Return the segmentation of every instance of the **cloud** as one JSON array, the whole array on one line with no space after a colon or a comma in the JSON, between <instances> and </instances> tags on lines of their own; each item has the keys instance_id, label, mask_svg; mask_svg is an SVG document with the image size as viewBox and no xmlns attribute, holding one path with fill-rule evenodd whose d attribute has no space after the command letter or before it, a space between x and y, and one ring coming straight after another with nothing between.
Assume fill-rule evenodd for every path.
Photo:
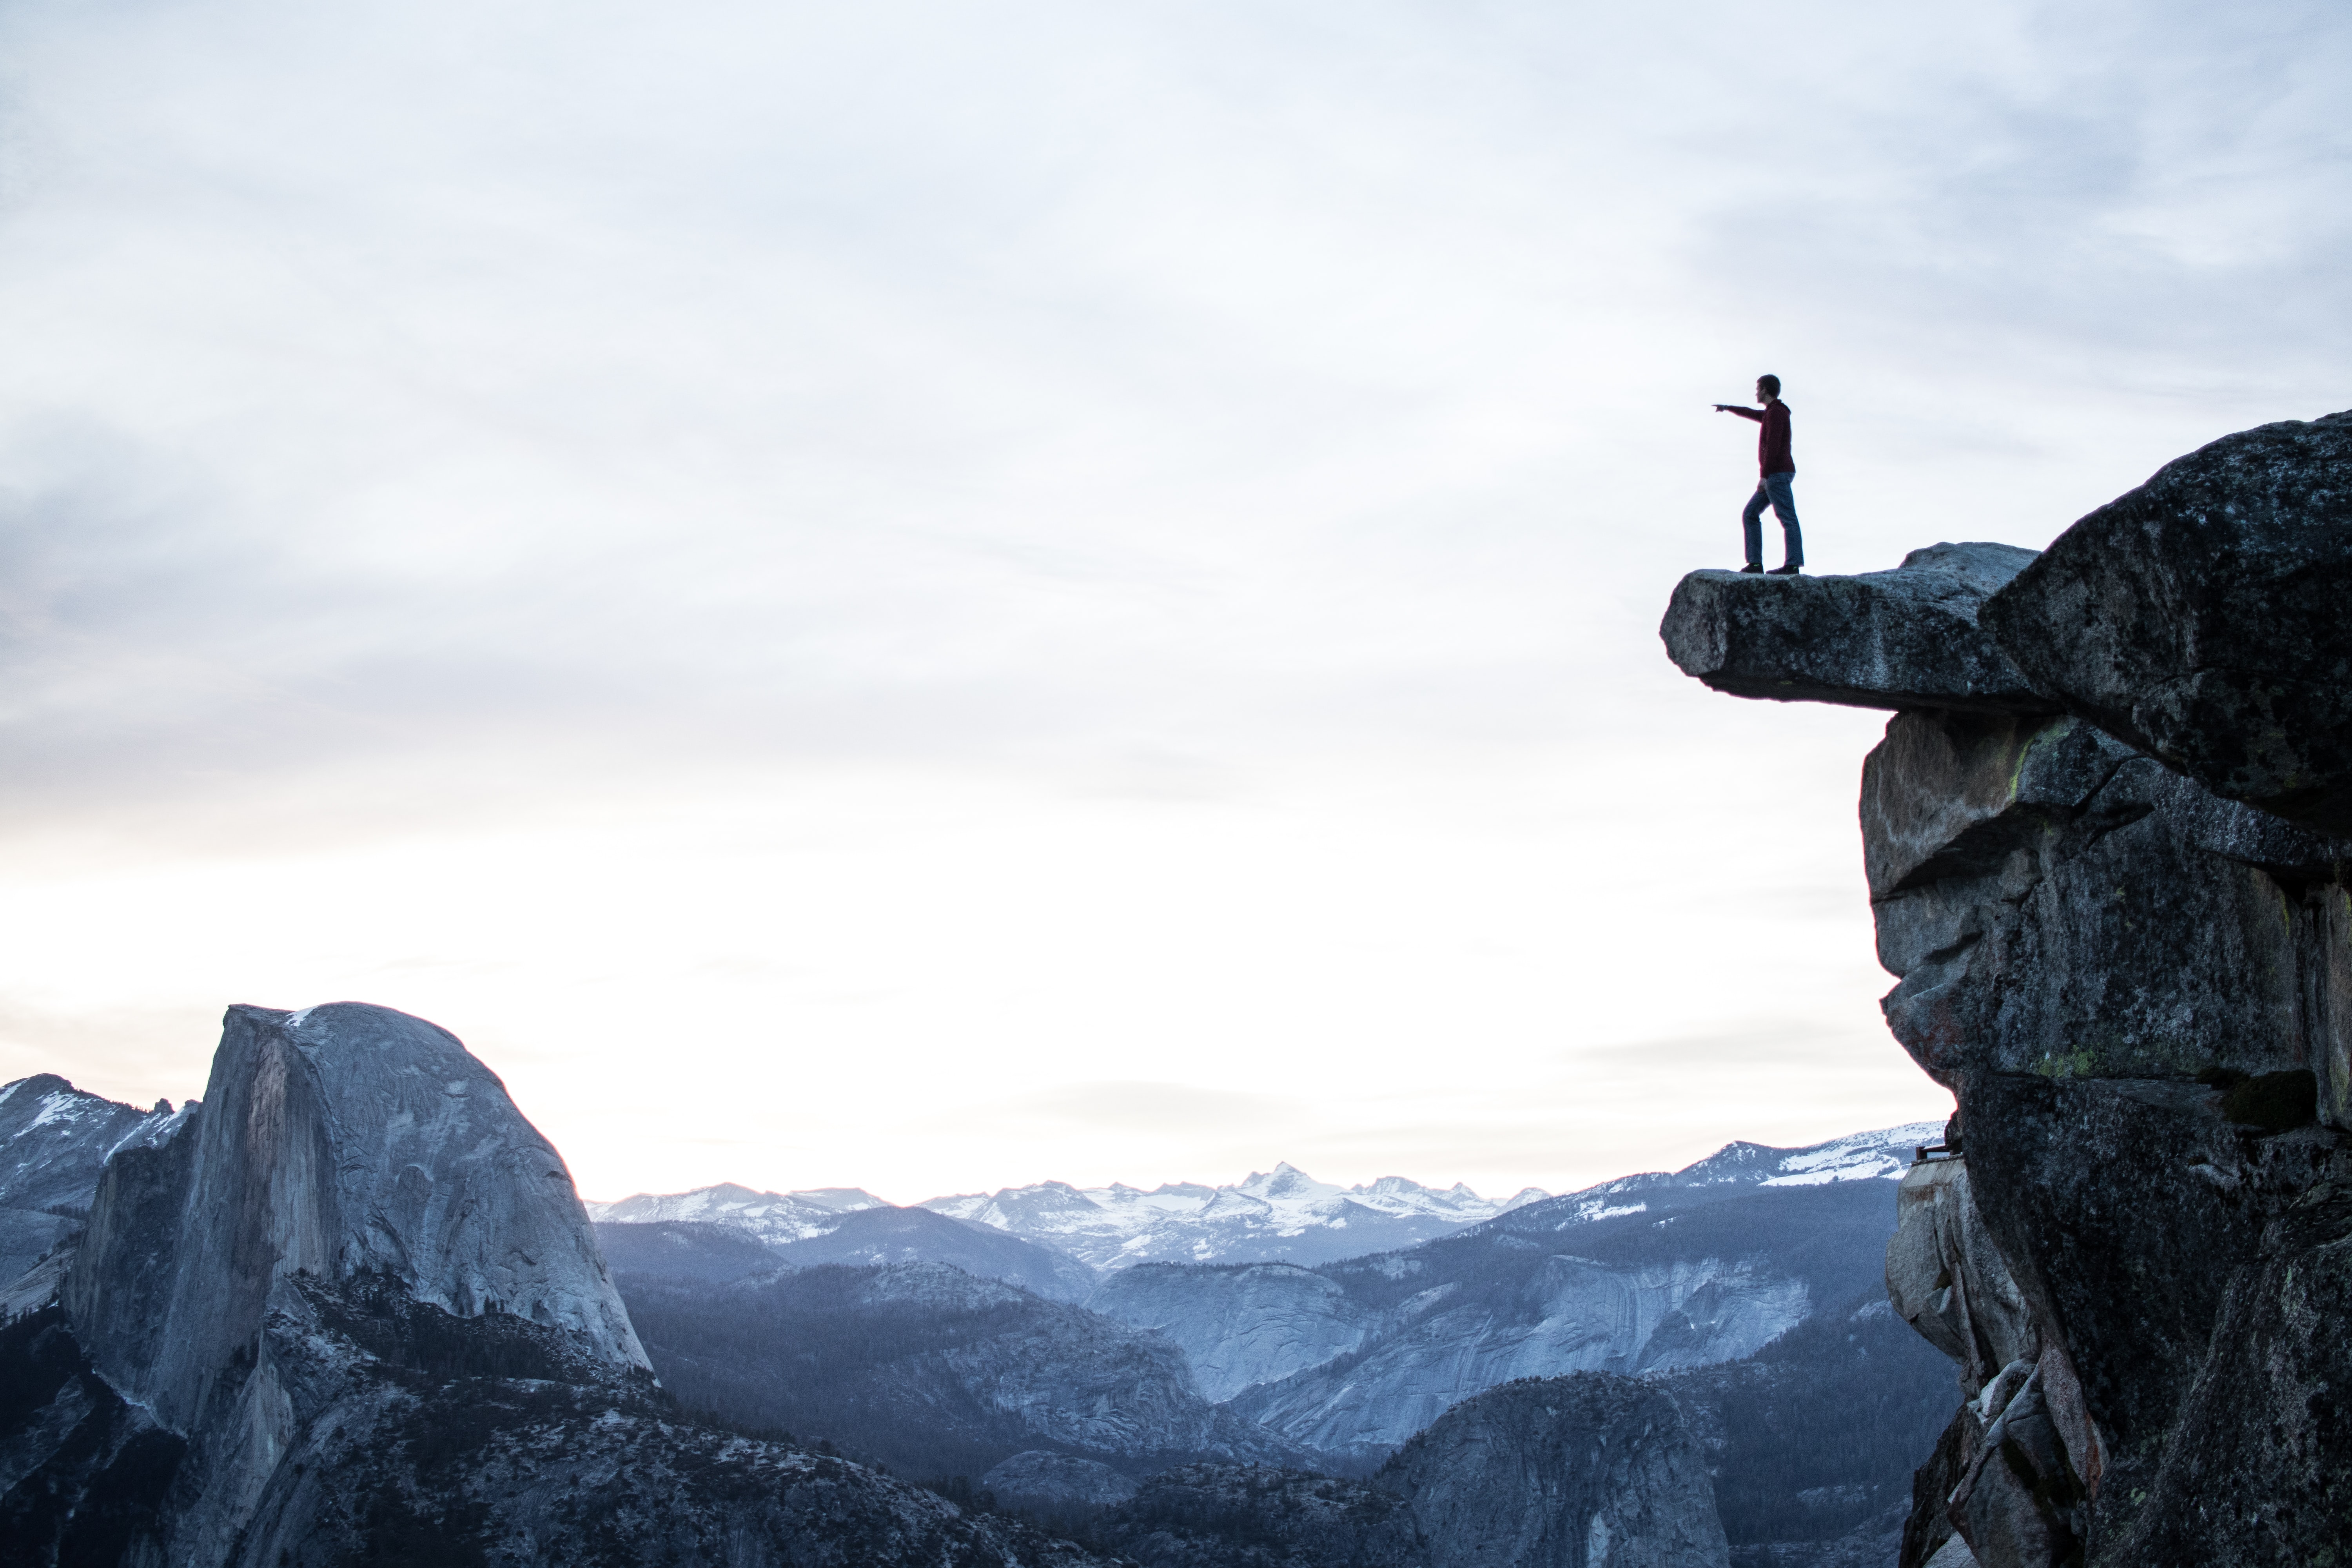
<instances>
[{"instance_id":1,"label":"cloud","mask_svg":"<svg viewBox=\"0 0 2352 1568\"><path fill-rule=\"evenodd\" d=\"M617 11L198 0L165 7L25 6L0 16L12 84L0 145L0 922L64 1028L39 1037L110 1082L162 1074L122 1006L185 1018L198 1056L232 984L301 999L383 985L523 1061L600 1184L655 1187L637 1070L649 1038L714 1083L771 1075L734 1147L767 1151L742 1181L934 1190L1143 1159L1174 1171L1259 1151L1369 1164L1562 1162L1910 1104L1906 1067L1863 1075L1873 974L1851 868L1859 715L1753 709L1699 692L1658 657L1655 618L1681 571L1729 562L1752 446L1706 406L1773 367L1797 404L1810 555L1822 570L1874 569L1938 537L2040 542L2173 456L2228 429L2344 401L2349 17L2332 5L1648 7L1350 4L750 5ZM1319 1078L1458 1085L1448 1110L1324 1128ZM940 1119L1009 1101L1030 1142L943 1139ZM910 1064L887 1110L866 1098L873 1059ZM1563 1056L1561 1041L1642 1031L1650 1044Z\"/></svg>"},{"instance_id":2,"label":"cloud","mask_svg":"<svg viewBox=\"0 0 2352 1568\"><path fill-rule=\"evenodd\" d=\"M1012 1103L1013 1113L1084 1124L1093 1130L1139 1131L1163 1135L1207 1135L1223 1139L1265 1132L1297 1121L1303 1109L1297 1101L1281 1097L1228 1090L1176 1081L1104 1080L1072 1084L1030 1096Z\"/></svg>"}]
</instances>

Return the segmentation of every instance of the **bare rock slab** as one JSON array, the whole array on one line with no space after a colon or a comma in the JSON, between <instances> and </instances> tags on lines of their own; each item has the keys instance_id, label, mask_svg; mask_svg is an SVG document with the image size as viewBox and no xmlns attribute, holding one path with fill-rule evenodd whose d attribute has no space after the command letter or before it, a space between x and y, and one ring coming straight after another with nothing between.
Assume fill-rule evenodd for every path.
<instances>
[{"instance_id":1,"label":"bare rock slab","mask_svg":"<svg viewBox=\"0 0 2352 1568\"><path fill-rule=\"evenodd\" d=\"M2325 835L2352 836L2352 410L2309 421L2284 421L2230 435L2165 466L2145 484L2081 519L1982 607L1983 626L2035 686L2074 712L2223 796L2270 811Z\"/></svg>"},{"instance_id":2,"label":"bare rock slab","mask_svg":"<svg viewBox=\"0 0 2352 1568\"><path fill-rule=\"evenodd\" d=\"M1716 690L1737 696L1900 710L1930 708L2023 715L2058 712L2059 703L2042 695L1978 623L1979 609L2034 560L2034 552L1994 542L1940 543L1910 552L1896 569L1849 576L1778 576L1716 571L1692 572L1678 584L1659 633L1677 667Z\"/></svg>"}]
</instances>

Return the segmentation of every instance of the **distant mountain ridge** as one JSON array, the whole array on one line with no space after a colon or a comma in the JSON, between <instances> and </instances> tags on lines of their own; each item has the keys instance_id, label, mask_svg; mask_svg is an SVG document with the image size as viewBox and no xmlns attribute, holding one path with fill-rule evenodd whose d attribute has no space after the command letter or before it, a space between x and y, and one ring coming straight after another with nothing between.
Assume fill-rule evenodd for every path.
<instances>
[{"instance_id":1,"label":"distant mountain ridge","mask_svg":"<svg viewBox=\"0 0 2352 1568\"><path fill-rule=\"evenodd\" d=\"M786 1194L757 1191L733 1184L724 1184L675 1194L637 1194L614 1202L586 1202L590 1219L601 1223L645 1224L679 1222L724 1225L744 1232L772 1247L824 1236L839 1226L845 1215L864 1209L890 1206L878 1197L857 1188L821 1188Z\"/></svg>"},{"instance_id":2,"label":"distant mountain ridge","mask_svg":"<svg viewBox=\"0 0 2352 1568\"><path fill-rule=\"evenodd\" d=\"M1286 1163L1225 1186L1174 1182L1148 1192L1121 1184L1085 1190L1056 1180L994 1192L939 1196L911 1206L1001 1232L1107 1271L1145 1262L1211 1263L1275 1261L1310 1264L1414 1245L1549 1196L1529 1187L1503 1201L1486 1199L1464 1184L1440 1190L1395 1175L1348 1188L1320 1182ZM833 1234L856 1211L892 1206L860 1188L831 1188L775 1194L726 1184L675 1194L637 1194L614 1202L587 1204L592 1218L601 1223L687 1222L730 1226L772 1247L784 1247Z\"/></svg>"},{"instance_id":3,"label":"distant mountain ridge","mask_svg":"<svg viewBox=\"0 0 2352 1568\"><path fill-rule=\"evenodd\" d=\"M1323 1183L1285 1162L1229 1186L1169 1183L1149 1192L1121 1184L1085 1190L1061 1182L929 1199L919 1206L990 1226L1061 1250L1099 1269L1118 1269L1146 1262L1234 1263L1274 1261L1310 1264L1409 1246L1489 1219L1549 1194L1530 1187L1504 1201L1485 1199L1464 1184L1442 1191L1394 1175L1349 1188Z\"/></svg>"},{"instance_id":4,"label":"distant mountain ridge","mask_svg":"<svg viewBox=\"0 0 2352 1568\"><path fill-rule=\"evenodd\" d=\"M1793 1150L1738 1141L1679 1171L1633 1173L1570 1194L1517 1206L1485 1226L1529 1235L1566 1230L1603 1218L1683 1207L1721 1198L1727 1185L1759 1189L1814 1186L1858 1181L1899 1179L1913 1163L1917 1147L1940 1142L1945 1124L1930 1121L1854 1133Z\"/></svg>"},{"instance_id":5,"label":"distant mountain ridge","mask_svg":"<svg viewBox=\"0 0 2352 1568\"><path fill-rule=\"evenodd\" d=\"M1677 1171L1640 1173L1557 1197L1539 1197L1412 1245L1326 1261L1150 1261L1102 1270L1084 1301L1064 1308L1037 1288L954 1283L969 1273L1022 1285L1000 1260L919 1257L922 1247L989 1239L1044 1255L1009 1227L1042 1235L1119 1216L1066 1183L965 1199L997 1225L915 1208L859 1211L830 1237L770 1249L786 1266L712 1286L680 1266L696 1241L656 1226L601 1227L646 1260L616 1276L667 1386L737 1421L819 1433L905 1468L988 1476L1001 1464L1054 1483L1063 1510L1082 1491L1131 1489L1186 1448L1360 1476L1454 1410L1521 1379L1594 1373L1665 1380L1701 1414L1742 1567L1830 1560L1809 1545L1852 1534L1854 1550L1874 1553L1909 1491L1909 1459L1943 1417L1949 1368L1885 1307L1884 1272L1898 1178L1943 1128L1932 1121L1856 1133L1796 1150L1738 1142ZM1181 1192L1195 1219L1354 1195L1281 1166L1231 1187ZM1234 1558L1152 1557L1160 1568L1224 1568ZM1799 1556L1755 1554L1756 1542L1789 1542ZM1244 1433L1266 1450L1241 1457Z\"/></svg>"},{"instance_id":6,"label":"distant mountain ridge","mask_svg":"<svg viewBox=\"0 0 2352 1568\"><path fill-rule=\"evenodd\" d=\"M0 1287L9 1284L53 1247L78 1232L108 1158L118 1149L165 1142L197 1105L193 1100L175 1112L167 1100L147 1111L79 1089L60 1076L41 1073L0 1086Z\"/></svg>"},{"instance_id":7,"label":"distant mountain ridge","mask_svg":"<svg viewBox=\"0 0 2352 1568\"><path fill-rule=\"evenodd\" d=\"M487 1376L581 1383L583 1418L640 1396L603 1391L616 1346L570 1322L617 1286L663 1380L692 1405L761 1428L782 1425L929 1473L981 1475L1017 1456L1139 1476L1179 1460L1363 1469L1459 1405L1514 1379L1591 1371L1668 1377L1701 1415L1736 1541L1820 1542L1848 1531L1874 1552L1906 1491L1919 1409L1940 1420L1949 1368L1885 1307L1882 1275L1895 1180L1942 1127L1918 1122L1788 1150L1739 1142L1678 1171L1635 1173L1557 1197L1525 1193L1505 1205L1395 1179L1342 1190L1284 1164L1229 1186L1080 1190L1062 1183L938 1201L989 1217L891 1205L856 1187L775 1194L731 1185L594 1205L601 1215L701 1215L530 1223L570 1190L559 1159L515 1113L497 1080L441 1030L383 1010L344 1005L290 1014L234 1008L223 1044L283 1036L311 1067L230 1074L236 1093L204 1115L230 1126L275 1127L275 1086L311 1075L351 1107L319 1124L341 1151L303 1180L336 1187L332 1215L364 1210L399 1226L396 1263L436 1237L465 1247L407 1286L376 1267L352 1286L301 1276L286 1321L318 1316L323 1339L268 1339L268 1366L295 1364L355 1332L356 1353L467 1373L452 1415L483 1415ZM46 1076L0 1087L0 1214L40 1226L38 1264L0 1292L0 1363L62 1322L97 1357L155 1333L157 1271L117 1265L175 1226L123 1220L178 1216L197 1169L252 1154L248 1140L194 1137L196 1106L142 1113ZM1347 1247L1336 1259L1154 1262L1101 1269L1017 1231L1147 1243L1172 1214L1197 1245ZM410 1159L390 1190L345 1198L343 1185L384 1180L366 1140L417 1136L436 1127L432 1171ZM486 1214L540 1273L562 1264L553 1299L526 1278L479 1267ZM163 1442L148 1415L109 1395L92 1442ZM578 1431L541 1420L530 1396L493 1424L517 1442ZM1377 1220L1435 1223L1432 1239L1363 1253ZM598 1436L594 1458L670 1439L641 1424ZM912 1529L922 1510L877 1477L872 1506ZM317 1460L377 1475L376 1449L338 1448ZM488 1145L457 1125L493 1111L517 1120ZM484 1152L504 1174L488 1186L447 1164ZM576 1230L604 1255L586 1273L563 1260ZM263 1145L307 1151L318 1141L291 1122ZM417 1207L446 1200L463 1210L454 1231ZM241 1463L210 1439L195 1468ZM233 1339L225 1366L258 1377ZM224 1204L194 1209L216 1230ZM222 1313L179 1314L202 1330ZM724 1522L695 1503L692 1523Z\"/></svg>"},{"instance_id":8,"label":"distant mountain ridge","mask_svg":"<svg viewBox=\"0 0 2352 1568\"><path fill-rule=\"evenodd\" d=\"M1939 1138L1941 1123L1924 1122L1856 1133L1793 1150L1738 1141L1680 1171L1634 1173L1558 1197L1531 1186L1501 1200L1485 1198L1463 1183L1442 1190L1393 1175L1349 1187L1320 1182L1286 1162L1224 1186L1173 1182L1148 1191L1118 1183L1091 1189L1051 1180L997 1192L941 1195L911 1206L1006 1234L1108 1272L1143 1263L1228 1264L1282 1262L1308 1267L1399 1249L1502 1221L1546 1230L1721 1194L1724 1186L1800 1186L1900 1176L1916 1146ZM775 1193L723 1184L677 1194L642 1194L586 1205L593 1220L613 1224L693 1223L726 1226L779 1249L832 1236L856 1212L894 1206L859 1187ZM1036 1288L1034 1258L1016 1279L1012 1262L984 1273ZM827 1257L824 1261L910 1261L915 1254ZM1042 1293L1076 1300L1068 1284ZM970 1268L966 1258L937 1258Z\"/></svg>"}]
</instances>

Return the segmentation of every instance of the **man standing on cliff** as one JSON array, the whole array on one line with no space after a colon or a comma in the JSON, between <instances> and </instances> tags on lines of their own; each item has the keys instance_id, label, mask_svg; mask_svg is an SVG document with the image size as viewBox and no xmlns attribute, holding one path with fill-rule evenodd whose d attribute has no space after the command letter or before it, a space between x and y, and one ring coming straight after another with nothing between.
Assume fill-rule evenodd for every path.
<instances>
[{"instance_id":1,"label":"man standing on cliff","mask_svg":"<svg viewBox=\"0 0 2352 1568\"><path fill-rule=\"evenodd\" d=\"M1790 418L1789 406L1780 399L1780 378L1769 374L1759 377L1755 389L1762 408L1717 404L1715 409L1759 422L1759 484L1743 511L1745 558L1742 573L1763 573L1760 520L1768 503L1780 521L1784 536L1785 563L1769 574L1801 575L1803 563L1802 542L1792 496L1794 467L1791 452Z\"/></svg>"}]
</instances>

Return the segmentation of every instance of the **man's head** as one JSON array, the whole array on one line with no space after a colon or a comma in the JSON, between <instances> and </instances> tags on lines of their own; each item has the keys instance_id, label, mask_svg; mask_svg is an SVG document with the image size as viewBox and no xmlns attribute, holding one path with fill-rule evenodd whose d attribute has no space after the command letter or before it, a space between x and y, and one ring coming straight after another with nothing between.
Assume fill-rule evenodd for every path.
<instances>
[{"instance_id":1,"label":"man's head","mask_svg":"<svg viewBox=\"0 0 2352 1568\"><path fill-rule=\"evenodd\" d=\"M1756 391L1759 401L1770 402L1777 399L1780 392L1780 383L1777 375L1767 374L1759 377L1756 384Z\"/></svg>"}]
</instances>

